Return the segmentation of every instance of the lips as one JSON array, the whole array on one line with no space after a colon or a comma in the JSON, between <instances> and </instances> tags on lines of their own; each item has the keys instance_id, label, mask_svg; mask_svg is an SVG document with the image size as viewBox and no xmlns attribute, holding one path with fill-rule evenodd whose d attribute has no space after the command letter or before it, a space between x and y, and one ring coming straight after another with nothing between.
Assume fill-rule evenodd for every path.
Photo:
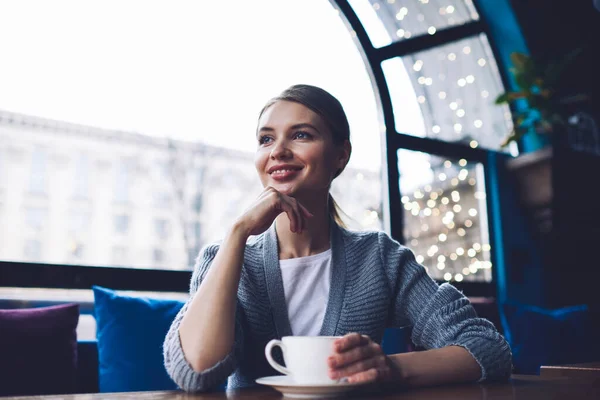
<instances>
[{"instance_id":1,"label":"lips","mask_svg":"<svg viewBox=\"0 0 600 400\"><path fill-rule=\"evenodd\" d=\"M267 172L274 179L279 181L286 180L293 178L298 174L302 167L291 165L279 165L271 167Z\"/></svg>"},{"instance_id":2,"label":"lips","mask_svg":"<svg viewBox=\"0 0 600 400\"><path fill-rule=\"evenodd\" d=\"M296 172L302 169L302 167L300 166L296 166L287 164L283 164L281 165L272 166L272 167L268 169L267 173L270 174L288 172Z\"/></svg>"}]
</instances>

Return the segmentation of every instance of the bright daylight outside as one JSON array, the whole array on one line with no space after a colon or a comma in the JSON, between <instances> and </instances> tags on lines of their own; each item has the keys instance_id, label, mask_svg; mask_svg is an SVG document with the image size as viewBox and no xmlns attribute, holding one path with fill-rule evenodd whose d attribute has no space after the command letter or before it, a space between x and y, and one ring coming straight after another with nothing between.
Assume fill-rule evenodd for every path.
<instances>
[{"instance_id":1,"label":"bright daylight outside","mask_svg":"<svg viewBox=\"0 0 600 400\"><path fill-rule=\"evenodd\" d=\"M265 102L293 83L320 85L340 99L350 119L354 151L348 169L335 181L332 193L348 217L347 222L352 229L382 229L381 130L376 103L368 73L350 33L328 0L133 1L23 1L0 2L0 34L3 56L0 65L0 260L123 267L178 269L190 269L201 246L220 239L230 224L260 192L261 186L254 169L255 130L258 114Z\"/></svg>"},{"instance_id":2,"label":"bright daylight outside","mask_svg":"<svg viewBox=\"0 0 600 400\"><path fill-rule=\"evenodd\" d=\"M383 229L381 120L367 69L347 27L329 0L137 1L22 1L0 2L0 35L4 57L0 65L0 260L102 266L171 269L190 269L201 247L222 238L234 219L248 207L262 189L254 168L255 132L258 114L266 101L294 83L307 83L323 87L341 100L349 118L354 152L347 170L333 182L332 194L345 213L348 227L359 230ZM506 112L485 104L502 87L485 38L476 38L386 61L382 65L389 87L398 132L461 142L497 148L499 132L506 132ZM436 280L492 280L482 166L408 150L398 153L402 200L406 215L403 228L407 243ZM426 1L410 6L361 0L350 1L376 48L389 43L425 23L425 15L439 26L478 17L470 7L438 8ZM437 77L429 82L422 75Z\"/></svg>"}]
</instances>

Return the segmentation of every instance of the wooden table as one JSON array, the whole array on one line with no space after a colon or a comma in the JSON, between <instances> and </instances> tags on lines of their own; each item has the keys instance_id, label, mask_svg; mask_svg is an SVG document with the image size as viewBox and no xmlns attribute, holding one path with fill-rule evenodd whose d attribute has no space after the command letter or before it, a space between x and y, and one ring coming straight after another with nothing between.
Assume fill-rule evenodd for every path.
<instances>
[{"instance_id":1,"label":"wooden table","mask_svg":"<svg viewBox=\"0 0 600 400\"><path fill-rule=\"evenodd\" d=\"M574 364L565 365L545 366L541 366L540 371L540 375L544 377L555 378L563 377L568 378L573 378L600 381L600 362L594 362L590 363Z\"/></svg>"},{"instance_id":2,"label":"wooden table","mask_svg":"<svg viewBox=\"0 0 600 400\"><path fill-rule=\"evenodd\" d=\"M496 383L451 385L419 389L413 389L391 393L358 393L345 397L346 399L405 400L454 399L466 400L503 399L533 400L540 399L566 399L573 400L600 399L600 385L583 380L564 378L546 378L539 376L514 375L508 383ZM87 394L56 396L2 397L1 400L32 400L36 399L53 400L98 400L102 399L133 400L181 400L185 399L210 400L249 400L262 399L267 400L282 399L281 394L269 388L260 387L235 391L207 394L188 394L176 391L166 392L147 392L103 394Z\"/></svg>"}]
</instances>

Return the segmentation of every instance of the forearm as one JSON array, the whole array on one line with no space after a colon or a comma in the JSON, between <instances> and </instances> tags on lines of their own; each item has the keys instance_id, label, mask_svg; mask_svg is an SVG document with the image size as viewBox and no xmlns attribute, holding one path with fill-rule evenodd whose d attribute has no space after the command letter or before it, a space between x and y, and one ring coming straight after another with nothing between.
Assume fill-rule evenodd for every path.
<instances>
[{"instance_id":1,"label":"forearm","mask_svg":"<svg viewBox=\"0 0 600 400\"><path fill-rule=\"evenodd\" d=\"M425 351L402 353L389 356L391 363L396 374L395 381L405 386L430 386L448 383L469 382L474 382L480 379L482 371L478 363L467 350L459 346L450 346L442 348L429 350Z\"/></svg>"},{"instance_id":2,"label":"forearm","mask_svg":"<svg viewBox=\"0 0 600 400\"><path fill-rule=\"evenodd\" d=\"M210 368L225 357L232 350L235 333L235 314L237 293L243 260L245 244L248 236L245 231L236 225L229 232L223 241L217 253L210 269L193 298L179 327L179 332L182 348L186 358L194 370L199 372Z\"/></svg>"}]
</instances>

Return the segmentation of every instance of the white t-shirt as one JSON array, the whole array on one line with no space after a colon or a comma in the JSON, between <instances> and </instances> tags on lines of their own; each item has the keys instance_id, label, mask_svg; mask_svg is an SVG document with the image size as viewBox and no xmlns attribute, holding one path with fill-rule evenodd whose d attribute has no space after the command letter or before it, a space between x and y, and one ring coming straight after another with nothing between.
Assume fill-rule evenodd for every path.
<instances>
[{"instance_id":1,"label":"white t-shirt","mask_svg":"<svg viewBox=\"0 0 600 400\"><path fill-rule=\"evenodd\" d=\"M292 331L293 335L302 336L318 336L321 329L329 297L331 261L331 249L321 253L304 257L283 260L279 261L283 282L285 298Z\"/></svg>"}]
</instances>

